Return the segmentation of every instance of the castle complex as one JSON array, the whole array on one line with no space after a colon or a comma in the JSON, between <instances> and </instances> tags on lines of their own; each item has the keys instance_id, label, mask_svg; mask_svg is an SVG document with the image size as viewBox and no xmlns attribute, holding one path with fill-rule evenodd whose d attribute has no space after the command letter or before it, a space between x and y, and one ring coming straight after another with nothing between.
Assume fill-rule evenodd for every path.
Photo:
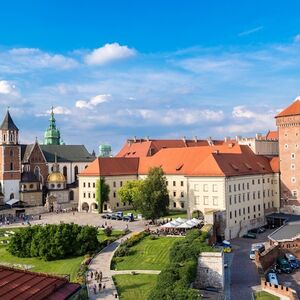
<instances>
[{"instance_id":1,"label":"castle complex","mask_svg":"<svg viewBox=\"0 0 300 300\"><path fill-rule=\"evenodd\" d=\"M128 207L128 203L122 203L118 197L117 191L126 181L145 178L150 167L162 167L166 176L170 199L170 209L185 210L190 214L196 211L205 217L211 215L218 223L218 235L228 239L243 235L248 230L265 224L265 217L272 213L282 211L300 214L300 171L297 167L300 161L300 156L298 152L300 148L300 101L297 100L275 117L278 130L269 132L264 136L258 135L253 138L236 137L235 139L226 138L222 141L209 139L205 140L194 139L168 140L139 139L135 138L127 141L124 146L115 157L99 157L84 170L79 176L79 211L86 210L97 213L97 204L95 194L95 186L100 177L105 179L110 188L109 202L103 206L106 211L124 209Z\"/></svg>"}]
</instances>

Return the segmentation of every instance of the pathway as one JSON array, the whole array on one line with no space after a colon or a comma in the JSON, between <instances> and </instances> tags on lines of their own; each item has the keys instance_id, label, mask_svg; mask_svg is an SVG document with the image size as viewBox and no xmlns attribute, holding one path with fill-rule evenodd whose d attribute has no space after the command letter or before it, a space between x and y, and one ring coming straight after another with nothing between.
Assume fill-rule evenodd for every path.
<instances>
[{"instance_id":1,"label":"pathway","mask_svg":"<svg viewBox=\"0 0 300 300\"><path fill-rule=\"evenodd\" d=\"M136 274L153 274L157 275L160 274L161 271L159 270L118 270L120 271L111 270L112 275L116 275L131 274L134 272Z\"/></svg>"},{"instance_id":2,"label":"pathway","mask_svg":"<svg viewBox=\"0 0 300 300\"><path fill-rule=\"evenodd\" d=\"M112 277L114 275L112 270L110 269L111 261L115 252L124 239L125 240L133 235L133 232L125 236L112 243L106 247L100 252L94 258L89 265L88 274L92 271L101 271L103 275L102 286L105 285L105 289L102 289L99 293L98 286L95 280L87 276L87 284L89 299L102 299L109 300L118 298L117 290L114 284ZM93 289L95 283L97 286L97 292L95 295Z\"/></svg>"}]
</instances>

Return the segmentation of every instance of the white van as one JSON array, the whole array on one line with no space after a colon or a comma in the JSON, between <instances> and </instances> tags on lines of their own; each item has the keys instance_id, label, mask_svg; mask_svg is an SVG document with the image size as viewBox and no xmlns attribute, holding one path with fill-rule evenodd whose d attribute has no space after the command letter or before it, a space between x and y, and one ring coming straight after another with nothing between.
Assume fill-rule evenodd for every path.
<instances>
[{"instance_id":1,"label":"white van","mask_svg":"<svg viewBox=\"0 0 300 300\"><path fill-rule=\"evenodd\" d=\"M251 249L249 254L249 258L252 260L256 259L255 258L255 252L257 251L261 252L260 253L264 251L265 249L264 243L254 243L256 244L252 244Z\"/></svg>"},{"instance_id":2,"label":"white van","mask_svg":"<svg viewBox=\"0 0 300 300\"><path fill-rule=\"evenodd\" d=\"M276 273L271 272L269 273L268 274L268 280L271 284L275 285L279 285Z\"/></svg>"}]
</instances>

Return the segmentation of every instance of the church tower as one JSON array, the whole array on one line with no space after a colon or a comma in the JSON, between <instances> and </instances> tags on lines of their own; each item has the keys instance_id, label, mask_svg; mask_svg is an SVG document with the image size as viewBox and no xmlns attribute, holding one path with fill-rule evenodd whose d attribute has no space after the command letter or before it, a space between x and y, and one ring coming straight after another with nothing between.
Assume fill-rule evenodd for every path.
<instances>
[{"instance_id":1,"label":"church tower","mask_svg":"<svg viewBox=\"0 0 300 300\"><path fill-rule=\"evenodd\" d=\"M5 117L1 125L0 130L0 185L1 191L4 195L4 201L6 202L11 199L19 199L19 184L21 177L21 154L19 142L18 138L19 130L13 121L9 112L9 110L7 110Z\"/></svg>"},{"instance_id":2,"label":"church tower","mask_svg":"<svg viewBox=\"0 0 300 300\"><path fill-rule=\"evenodd\" d=\"M49 126L44 135L44 144L47 145L59 145L61 144L60 137L60 133L59 129L56 128L56 121L54 116L53 107L51 109L51 115L49 121Z\"/></svg>"}]
</instances>

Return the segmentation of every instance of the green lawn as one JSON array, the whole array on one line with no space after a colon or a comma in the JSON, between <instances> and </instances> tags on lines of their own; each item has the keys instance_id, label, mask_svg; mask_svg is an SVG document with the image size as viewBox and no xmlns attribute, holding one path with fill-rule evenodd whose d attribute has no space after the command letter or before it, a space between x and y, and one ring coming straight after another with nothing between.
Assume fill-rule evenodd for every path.
<instances>
[{"instance_id":1,"label":"green lawn","mask_svg":"<svg viewBox=\"0 0 300 300\"><path fill-rule=\"evenodd\" d=\"M106 240L115 240L124 235L124 231L122 230L114 230L112 231L112 235L109 237L106 236L103 230L104 229L99 229L98 234L98 241L101 242L105 241Z\"/></svg>"},{"instance_id":2,"label":"green lawn","mask_svg":"<svg viewBox=\"0 0 300 300\"><path fill-rule=\"evenodd\" d=\"M174 218L172 219L180 217L183 218L187 218L187 213L186 211L170 210L168 214L169 215L164 216L164 218ZM122 212L124 213L122 214L126 215L128 213L133 213L134 216L136 216L140 213L138 211L132 210L127 210Z\"/></svg>"},{"instance_id":3,"label":"green lawn","mask_svg":"<svg viewBox=\"0 0 300 300\"><path fill-rule=\"evenodd\" d=\"M83 256L61 260L51 261L45 261L38 258L20 258L12 255L8 253L5 246L0 246L0 263L9 264L14 264L29 265L33 267L29 270L39 272L57 274L69 274L71 281L75 280L76 274L83 259Z\"/></svg>"},{"instance_id":4,"label":"green lawn","mask_svg":"<svg viewBox=\"0 0 300 300\"><path fill-rule=\"evenodd\" d=\"M259 291L261 292L256 292L254 296L255 298L255 300L280 300L280 298L276 296L271 294L264 291Z\"/></svg>"},{"instance_id":5,"label":"green lawn","mask_svg":"<svg viewBox=\"0 0 300 300\"><path fill-rule=\"evenodd\" d=\"M125 257L117 258L116 257L117 261L115 265L115 270L160 270L168 264L169 260L169 253L170 249L175 242L181 238L169 237L160 237L155 240L151 240L149 235L136 245L130 248L131 254Z\"/></svg>"},{"instance_id":6,"label":"green lawn","mask_svg":"<svg viewBox=\"0 0 300 300\"><path fill-rule=\"evenodd\" d=\"M117 275L113 277L115 283L118 291L119 296L121 300L142 300L147 299L151 290L155 287L157 279L157 275L139 274L137 275Z\"/></svg>"}]
</instances>

